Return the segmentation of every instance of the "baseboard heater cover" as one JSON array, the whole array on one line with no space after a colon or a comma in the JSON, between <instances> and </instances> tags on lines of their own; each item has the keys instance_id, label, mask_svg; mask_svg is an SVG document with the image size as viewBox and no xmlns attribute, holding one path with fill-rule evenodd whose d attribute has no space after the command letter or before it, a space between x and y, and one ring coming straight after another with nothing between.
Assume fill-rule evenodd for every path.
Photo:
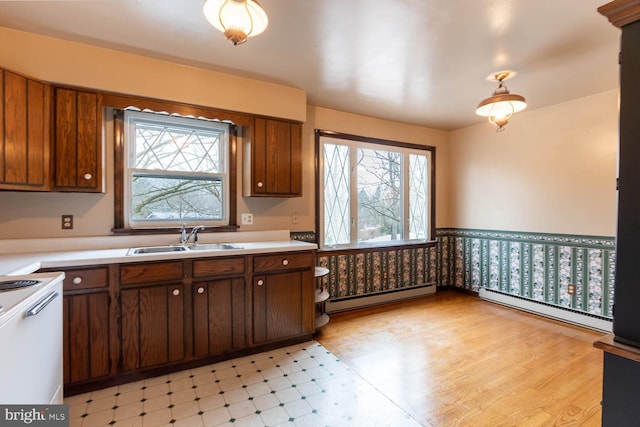
<instances>
[{"instance_id":1,"label":"baseboard heater cover","mask_svg":"<svg viewBox=\"0 0 640 427\"><path fill-rule=\"evenodd\" d=\"M376 294L336 300L328 300L325 307L327 313L332 313L370 306L409 299L424 296L436 294L436 284L428 284L423 286L417 286L406 289L398 290Z\"/></svg>"},{"instance_id":2,"label":"baseboard heater cover","mask_svg":"<svg viewBox=\"0 0 640 427\"><path fill-rule=\"evenodd\" d=\"M479 288L479 298L492 302L540 315L595 330L605 332L612 332L612 321L595 316L576 312L569 309L565 309L507 294L483 288Z\"/></svg>"}]
</instances>

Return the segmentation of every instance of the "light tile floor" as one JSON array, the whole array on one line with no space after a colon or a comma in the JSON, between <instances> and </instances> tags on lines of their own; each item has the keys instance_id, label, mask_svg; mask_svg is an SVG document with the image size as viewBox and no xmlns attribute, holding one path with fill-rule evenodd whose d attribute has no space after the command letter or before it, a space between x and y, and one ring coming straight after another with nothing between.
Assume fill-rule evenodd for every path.
<instances>
[{"instance_id":1,"label":"light tile floor","mask_svg":"<svg viewBox=\"0 0 640 427\"><path fill-rule=\"evenodd\" d=\"M66 398L63 402L70 406L70 427L117 426L187 426L191 427L236 426L293 426L304 427L327 426L386 426L401 427L421 426L413 418L363 379L318 343L310 342L165 375Z\"/></svg>"}]
</instances>

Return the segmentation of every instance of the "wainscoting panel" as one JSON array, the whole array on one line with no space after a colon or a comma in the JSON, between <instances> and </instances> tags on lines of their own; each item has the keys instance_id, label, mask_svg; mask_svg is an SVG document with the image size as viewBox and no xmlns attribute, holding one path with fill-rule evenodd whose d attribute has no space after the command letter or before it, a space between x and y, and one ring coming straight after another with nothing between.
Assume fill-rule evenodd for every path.
<instances>
[{"instance_id":1,"label":"wainscoting panel","mask_svg":"<svg viewBox=\"0 0 640 427\"><path fill-rule=\"evenodd\" d=\"M335 302L348 299L374 296L423 287L433 287L435 292L435 285L438 275L437 250L435 246L420 246L413 248L396 248L392 247L371 249L324 252L317 252L317 265L327 267L330 272L323 280L325 286L331 295L331 301ZM396 299L403 298L398 292Z\"/></svg>"},{"instance_id":2,"label":"wainscoting panel","mask_svg":"<svg viewBox=\"0 0 640 427\"><path fill-rule=\"evenodd\" d=\"M615 270L615 242L613 237L585 236L460 229L439 229L437 233L438 241L439 277L438 286L451 286L477 292L482 288L553 306L608 319L612 317ZM574 296L568 293L568 284L573 284L577 287Z\"/></svg>"},{"instance_id":3,"label":"wainscoting panel","mask_svg":"<svg viewBox=\"0 0 640 427\"><path fill-rule=\"evenodd\" d=\"M449 286L479 293L481 289L530 302L526 307L540 306L539 314L549 311L545 306L611 321L613 312L615 272L615 238L611 237L446 228L436 230L437 246L423 246L412 248L381 248L362 250L317 252L317 265L329 268L330 272L323 280L337 310L373 303L432 293L434 286ZM315 242L315 232L293 233L291 238ZM568 284L576 285L575 295L568 294ZM347 302L351 299L361 299L361 302ZM430 288L421 292L420 288Z\"/></svg>"}]
</instances>

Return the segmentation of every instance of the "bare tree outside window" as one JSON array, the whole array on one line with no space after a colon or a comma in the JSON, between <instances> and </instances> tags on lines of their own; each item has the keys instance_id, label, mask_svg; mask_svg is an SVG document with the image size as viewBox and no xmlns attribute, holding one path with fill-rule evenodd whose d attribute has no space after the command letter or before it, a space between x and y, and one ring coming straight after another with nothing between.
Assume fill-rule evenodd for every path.
<instances>
[{"instance_id":1,"label":"bare tree outside window","mask_svg":"<svg viewBox=\"0 0 640 427\"><path fill-rule=\"evenodd\" d=\"M390 144L366 142L364 138L349 135L343 139L338 139L332 134L319 138L318 143L322 161L320 170L323 182L319 190L321 194L321 247L326 248L330 247L385 244L409 241L424 241L430 239L430 225L432 204L431 185L431 165L432 147L418 148L414 145L397 143Z\"/></svg>"},{"instance_id":2,"label":"bare tree outside window","mask_svg":"<svg viewBox=\"0 0 640 427\"><path fill-rule=\"evenodd\" d=\"M358 159L358 238L360 242L371 241L393 241L402 239L401 168L401 153L380 150L364 149L357 149Z\"/></svg>"},{"instance_id":3,"label":"bare tree outside window","mask_svg":"<svg viewBox=\"0 0 640 427\"><path fill-rule=\"evenodd\" d=\"M159 225L195 220L216 224L228 221L225 203L225 193L228 186L227 166L225 161L229 138L228 124L157 114L134 112L125 112L125 121L128 131L129 161L127 165L129 184L128 212L130 223Z\"/></svg>"}]
</instances>

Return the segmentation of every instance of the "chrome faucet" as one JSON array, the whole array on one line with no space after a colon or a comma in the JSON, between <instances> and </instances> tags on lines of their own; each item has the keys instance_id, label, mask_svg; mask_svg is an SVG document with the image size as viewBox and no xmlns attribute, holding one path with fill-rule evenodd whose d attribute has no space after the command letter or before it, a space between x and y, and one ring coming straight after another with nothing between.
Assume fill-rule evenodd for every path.
<instances>
[{"instance_id":1,"label":"chrome faucet","mask_svg":"<svg viewBox=\"0 0 640 427\"><path fill-rule=\"evenodd\" d=\"M192 235L193 237L193 241L194 245L197 245L198 243L198 231L206 229L204 225L200 225L192 228L191 232L187 238L187 243L188 241Z\"/></svg>"},{"instance_id":2,"label":"chrome faucet","mask_svg":"<svg viewBox=\"0 0 640 427\"><path fill-rule=\"evenodd\" d=\"M186 229L186 223L183 223L182 226L181 231L180 244L182 245L186 244L186 243L188 239Z\"/></svg>"},{"instance_id":3,"label":"chrome faucet","mask_svg":"<svg viewBox=\"0 0 640 427\"><path fill-rule=\"evenodd\" d=\"M180 244L185 245L187 245L192 235L194 239L194 245L198 245L198 231L203 230L206 228L204 225L194 226L189 234L187 236L186 224L183 224L181 230Z\"/></svg>"}]
</instances>

